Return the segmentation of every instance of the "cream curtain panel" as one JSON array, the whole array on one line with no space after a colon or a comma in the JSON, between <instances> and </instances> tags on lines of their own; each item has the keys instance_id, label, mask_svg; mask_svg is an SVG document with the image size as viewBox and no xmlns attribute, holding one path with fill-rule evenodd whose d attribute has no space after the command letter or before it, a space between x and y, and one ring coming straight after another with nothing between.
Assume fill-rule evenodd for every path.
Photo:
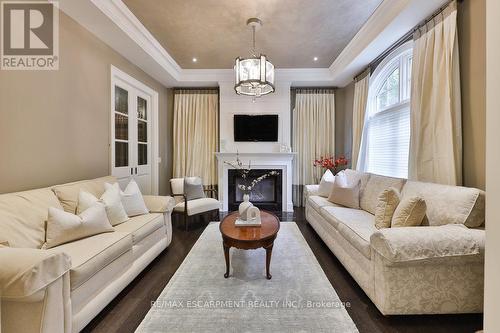
<instances>
[{"instance_id":1,"label":"cream curtain panel","mask_svg":"<svg viewBox=\"0 0 500 333\"><path fill-rule=\"evenodd\" d=\"M363 76L355 82L354 93L353 111L352 148L351 160L352 164L352 169L358 169L358 161L361 144L366 112L369 88L369 78L370 80L369 69L366 72L362 74Z\"/></svg>"},{"instance_id":2,"label":"cream curtain panel","mask_svg":"<svg viewBox=\"0 0 500 333\"><path fill-rule=\"evenodd\" d=\"M322 156L329 156L335 154L335 101L333 89L305 89L296 91L295 106L293 111L292 148L297 154L294 160L294 167L293 184L298 186L317 183L322 175L322 171L318 168L313 167L313 161ZM302 194L301 187L294 189ZM295 202L296 206L301 204Z\"/></svg>"},{"instance_id":3,"label":"cream curtain panel","mask_svg":"<svg viewBox=\"0 0 500 333\"><path fill-rule=\"evenodd\" d=\"M416 31L414 37L411 102L411 129L409 163L409 179L454 185L462 185L462 139L458 43L457 34L457 2L453 1L438 15L426 25Z\"/></svg>"},{"instance_id":4,"label":"cream curtain panel","mask_svg":"<svg viewBox=\"0 0 500 333\"><path fill-rule=\"evenodd\" d=\"M217 170L215 153L218 148L218 92L215 90L175 90L174 95L173 145L173 177L197 176L201 177L204 185L213 185L217 184Z\"/></svg>"}]
</instances>

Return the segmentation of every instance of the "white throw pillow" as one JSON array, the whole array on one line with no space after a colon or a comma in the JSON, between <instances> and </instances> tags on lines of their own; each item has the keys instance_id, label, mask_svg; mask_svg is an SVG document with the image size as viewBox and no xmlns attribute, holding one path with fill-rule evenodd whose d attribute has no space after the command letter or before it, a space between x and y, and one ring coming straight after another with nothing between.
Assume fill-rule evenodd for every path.
<instances>
[{"instance_id":1,"label":"white throw pillow","mask_svg":"<svg viewBox=\"0 0 500 333\"><path fill-rule=\"evenodd\" d=\"M149 212L143 199L142 194L136 182L132 179L129 183L124 191L121 191L118 183L111 184L105 183L106 190L113 187L119 190L121 197L121 201L126 212L129 217L141 215L148 214Z\"/></svg>"},{"instance_id":2,"label":"white throw pillow","mask_svg":"<svg viewBox=\"0 0 500 333\"><path fill-rule=\"evenodd\" d=\"M335 179L335 177L332 172L328 169L327 169L323 175L320 182L318 191L318 195L324 197L328 197L330 193L334 183Z\"/></svg>"},{"instance_id":3,"label":"white throw pillow","mask_svg":"<svg viewBox=\"0 0 500 333\"><path fill-rule=\"evenodd\" d=\"M358 209L360 208L359 203L360 184L360 180L358 180L353 183L349 184L346 176L344 172L340 172L335 176L335 180L330 194L327 201L347 207Z\"/></svg>"},{"instance_id":4,"label":"white throw pillow","mask_svg":"<svg viewBox=\"0 0 500 333\"><path fill-rule=\"evenodd\" d=\"M50 207L48 211L48 216L46 234L46 241L42 248L47 249L69 242L88 237L98 234L108 232L113 232L114 230L108 219L104 204L98 202L78 215L71 214L61 209Z\"/></svg>"},{"instance_id":5,"label":"white throw pillow","mask_svg":"<svg viewBox=\"0 0 500 333\"><path fill-rule=\"evenodd\" d=\"M99 200L92 194L82 190L80 190L78 200L77 210L77 214L79 214L92 206L96 203L100 201L104 203L107 215L110 223L114 226L127 221L129 218L122 204L121 199L120 190L115 188L116 187L111 187L104 192L104 193Z\"/></svg>"}]
</instances>

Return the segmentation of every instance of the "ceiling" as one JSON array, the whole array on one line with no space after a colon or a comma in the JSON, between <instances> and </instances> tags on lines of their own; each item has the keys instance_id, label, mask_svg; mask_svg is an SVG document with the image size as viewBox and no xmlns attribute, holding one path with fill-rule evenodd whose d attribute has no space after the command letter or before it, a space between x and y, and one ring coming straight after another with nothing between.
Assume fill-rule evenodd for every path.
<instances>
[{"instance_id":1,"label":"ceiling","mask_svg":"<svg viewBox=\"0 0 500 333\"><path fill-rule=\"evenodd\" d=\"M249 56L251 47L251 31L246 25L246 20L250 17L259 17L263 22L263 26L257 33L257 52L266 54L277 68L294 68L329 67L383 0L192 0L171 0L167 1L149 0L123 0L130 10L153 35L183 69L215 69L232 68L234 59L238 56ZM198 62L192 62L195 57Z\"/></svg>"}]
</instances>

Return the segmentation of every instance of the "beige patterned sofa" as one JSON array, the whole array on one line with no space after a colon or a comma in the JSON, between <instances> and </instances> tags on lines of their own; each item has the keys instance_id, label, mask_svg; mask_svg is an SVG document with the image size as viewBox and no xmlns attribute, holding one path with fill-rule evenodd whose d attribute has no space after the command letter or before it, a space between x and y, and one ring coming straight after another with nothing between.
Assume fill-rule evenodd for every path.
<instances>
[{"instance_id":1,"label":"beige patterned sofa","mask_svg":"<svg viewBox=\"0 0 500 333\"><path fill-rule=\"evenodd\" d=\"M48 250L41 249L45 240L45 226L49 207L57 207L75 213L78 194L81 189L100 197L104 191L104 182L117 182L114 177L104 177L98 179L83 181L27 191L0 195L0 245L0 268L1 322L1 333L18 332L67 333L80 331L161 252L170 244L172 235L170 215L175 202L172 197L143 196L150 213L132 218L126 222L115 226L115 231L101 234L64 244Z\"/></svg>"},{"instance_id":2,"label":"beige patterned sofa","mask_svg":"<svg viewBox=\"0 0 500 333\"><path fill-rule=\"evenodd\" d=\"M343 207L330 202L325 198L317 195L318 185L307 185L305 191L307 220L377 307L384 315L419 314L474 313L482 312L483 302L485 192L478 189L417 182L346 170L347 176L351 181L361 179L360 210ZM387 187L394 187L401 191L402 197L418 195L426 199L427 213L422 226L398 228L376 229L374 225L374 215L378 194Z\"/></svg>"}]
</instances>

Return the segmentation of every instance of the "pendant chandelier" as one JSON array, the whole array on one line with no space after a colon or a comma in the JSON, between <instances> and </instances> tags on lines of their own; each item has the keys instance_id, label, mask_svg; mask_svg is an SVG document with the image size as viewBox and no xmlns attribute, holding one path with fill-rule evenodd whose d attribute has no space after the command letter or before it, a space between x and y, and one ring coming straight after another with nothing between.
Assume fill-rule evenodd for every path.
<instances>
[{"instance_id":1,"label":"pendant chandelier","mask_svg":"<svg viewBox=\"0 0 500 333\"><path fill-rule=\"evenodd\" d=\"M246 58L236 57L234 66L235 74L235 86L234 88L237 94L258 97L271 93L275 91L274 82L274 66L263 54L257 55L255 44L256 44L255 40L256 30L262 26L262 22L257 18L251 18L247 20L247 26L252 27L252 32L253 40L251 57Z\"/></svg>"}]
</instances>

